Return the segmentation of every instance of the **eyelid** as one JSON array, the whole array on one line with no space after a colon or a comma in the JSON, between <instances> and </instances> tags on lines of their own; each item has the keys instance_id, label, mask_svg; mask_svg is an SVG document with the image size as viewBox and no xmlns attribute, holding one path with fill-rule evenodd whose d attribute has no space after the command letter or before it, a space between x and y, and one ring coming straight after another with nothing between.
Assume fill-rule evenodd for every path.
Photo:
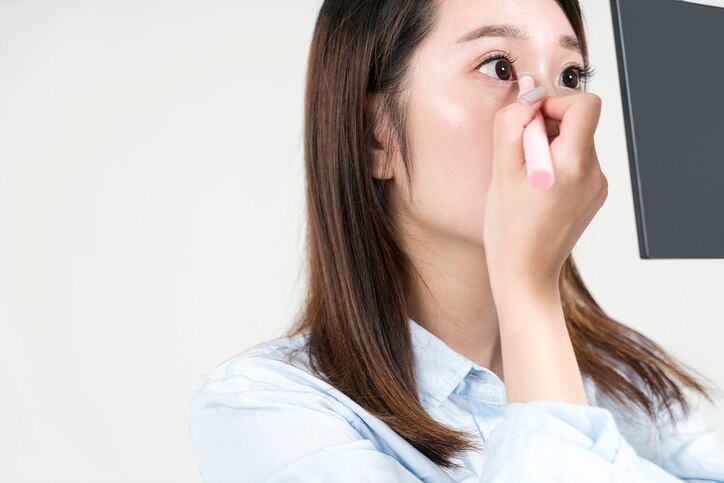
<instances>
[{"instance_id":1,"label":"eyelid","mask_svg":"<svg viewBox=\"0 0 724 483\"><path fill-rule=\"evenodd\" d=\"M475 71L479 71L482 66L495 60L505 60L510 63L516 73L516 79L510 80L500 80L500 82L513 83L518 83L515 63L518 59L517 57L513 58L511 54L504 50L489 52L479 58L475 62ZM574 62L565 65L562 70L573 68L579 72L579 76L581 80L579 88L566 88L574 90L581 89L585 90L590 82L596 69L589 63L582 63Z\"/></svg>"},{"instance_id":2,"label":"eyelid","mask_svg":"<svg viewBox=\"0 0 724 483\"><path fill-rule=\"evenodd\" d=\"M499 55L503 58L507 57L512 66L519 58L513 58L511 53L502 50L500 51L495 51L489 52L485 54L478 58L475 62L476 67L473 69L479 70L485 62L489 61Z\"/></svg>"}]
</instances>

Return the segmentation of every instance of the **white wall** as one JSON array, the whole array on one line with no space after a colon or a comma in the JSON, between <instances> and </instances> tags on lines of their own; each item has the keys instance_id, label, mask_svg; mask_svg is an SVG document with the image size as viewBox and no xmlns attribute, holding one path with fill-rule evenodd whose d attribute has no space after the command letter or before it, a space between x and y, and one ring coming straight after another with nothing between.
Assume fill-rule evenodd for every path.
<instances>
[{"instance_id":1,"label":"white wall","mask_svg":"<svg viewBox=\"0 0 724 483\"><path fill-rule=\"evenodd\" d=\"M210 368L254 343L278 335L286 327L301 300L304 282L301 272L304 235L302 109L306 56L320 0L221 1L42 1L0 0L0 382L0 482L198 482L186 426L188 398ZM598 69L590 89L605 99L595 145L610 185L609 198L573 252L586 281L606 311L661 343L664 347L724 386L724 368L721 364L723 262L715 260L641 261L639 255L608 1L584 0L593 63ZM724 434L724 413L705 406L707 420Z\"/></svg>"}]
</instances>

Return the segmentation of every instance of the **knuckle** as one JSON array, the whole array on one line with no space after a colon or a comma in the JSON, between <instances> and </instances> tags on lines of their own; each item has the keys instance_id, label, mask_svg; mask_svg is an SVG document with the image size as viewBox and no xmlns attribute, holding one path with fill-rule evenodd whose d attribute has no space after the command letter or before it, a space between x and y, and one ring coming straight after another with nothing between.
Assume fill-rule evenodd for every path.
<instances>
[{"instance_id":1,"label":"knuckle","mask_svg":"<svg viewBox=\"0 0 724 483\"><path fill-rule=\"evenodd\" d=\"M584 92L583 94L587 100L587 101L591 103L592 106L598 109L602 108L602 98L596 94L594 93L588 92Z\"/></svg>"},{"instance_id":2,"label":"knuckle","mask_svg":"<svg viewBox=\"0 0 724 483\"><path fill-rule=\"evenodd\" d=\"M600 185L607 187L608 185L608 181L606 176L603 172L601 168L600 164L596 163L596 171L598 179Z\"/></svg>"},{"instance_id":3,"label":"knuckle","mask_svg":"<svg viewBox=\"0 0 724 483\"><path fill-rule=\"evenodd\" d=\"M603 203L607 199L608 195L608 182L606 176L599 170L598 182L599 190L598 188L599 199L599 203Z\"/></svg>"}]
</instances>

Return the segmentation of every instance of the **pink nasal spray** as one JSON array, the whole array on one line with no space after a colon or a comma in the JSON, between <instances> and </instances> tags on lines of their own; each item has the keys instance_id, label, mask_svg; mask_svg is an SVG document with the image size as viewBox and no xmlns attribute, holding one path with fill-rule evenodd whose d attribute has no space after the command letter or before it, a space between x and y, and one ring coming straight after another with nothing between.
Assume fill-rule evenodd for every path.
<instances>
[{"instance_id":1,"label":"pink nasal spray","mask_svg":"<svg viewBox=\"0 0 724 483\"><path fill-rule=\"evenodd\" d=\"M554 183L554 174L546 129L544 119L540 110L538 110L533 120L524 128L523 139L524 153L528 179L533 188L541 190L545 190L551 187ZM519 86L519 96L535 88L534 78L528 74L521 76L518 82Z\"/></svg>"}]
</instances>

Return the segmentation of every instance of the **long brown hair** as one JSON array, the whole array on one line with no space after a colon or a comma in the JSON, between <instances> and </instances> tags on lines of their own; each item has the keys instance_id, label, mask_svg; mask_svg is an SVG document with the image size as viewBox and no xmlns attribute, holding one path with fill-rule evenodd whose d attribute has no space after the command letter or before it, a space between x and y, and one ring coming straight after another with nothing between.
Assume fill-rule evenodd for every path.
<instances>
[{"instance_id":1,"label":"long brown hair","mask_svg":"<svg viewBox=\"0 0 724 483\"><path fill-rule=\"evenodd\" d=\"M379 418L431 460L447 469L455 466L452 460L462 451L479 449L474 435L443 425L426 412L418 398L407 312L407 297L411 276L419 275L401 248L400 235L391 222L390 209L384 195L384 180L373 178L369 148L373 140L374 114L364 110L367 93L378 93L396 137L408 175L410 171L405 129L407 67L413 53L435 25L440 0L326 0L320 9L309 53L305 100L304 151L306 174L308 292L297 319L286 335L308 332L308 350L313 372ZM652 340L606 315L586 288L570 255L562 269L559 282L565 318L580 369L602 390L623 406L639 406L655 421L659 408L664 406L673 420L672 404L678 402L688 415L688 401L675 379L712 401L708 388L700 383L676 360ZM557 0L579 39L586 62L588 54L581 10L577 0ZM646 391L641 391L631 376L640 378Z\"/></svg>"}]
</instances>

